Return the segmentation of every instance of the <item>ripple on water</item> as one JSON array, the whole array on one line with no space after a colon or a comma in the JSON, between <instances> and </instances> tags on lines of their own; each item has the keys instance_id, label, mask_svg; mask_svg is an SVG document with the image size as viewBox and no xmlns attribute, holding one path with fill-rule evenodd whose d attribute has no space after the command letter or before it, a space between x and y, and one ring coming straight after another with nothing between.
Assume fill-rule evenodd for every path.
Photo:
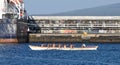
<instances>
[{"instance_id":1,"label":"ripple on water","mask_svg":"<svg viewBox=\"0 0 120 65\"><path fill-rule=\"evenodd\" d=\"M47 51L33 51L27 46L30 44L11 44L5 45L7 44L3 45L5 44L1 45L0 46L0 64L5 65L39 65L37 64L42 65L119 65L120 63L120 44L87 44L90 45L97 45L99 46L98 50L94 51L60 51L56 50L50 51L51 50ZM37 43L36 45L38 45Z\"/></svg>"}]
</instances>

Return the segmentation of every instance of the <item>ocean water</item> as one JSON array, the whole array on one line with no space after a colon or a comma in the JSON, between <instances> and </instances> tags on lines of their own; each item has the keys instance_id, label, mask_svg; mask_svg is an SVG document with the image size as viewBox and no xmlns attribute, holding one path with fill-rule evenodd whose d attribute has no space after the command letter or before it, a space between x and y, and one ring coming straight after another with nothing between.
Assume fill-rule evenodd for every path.
<instances>
[{"instance_id":1,"label":"ocean water","mask_svg":"<svg viewBox=\"0 0 120 65\"><path fill-rule=\"evenodd\" d=\"M109 43L111 44L106 43L100 44L102 43L88 44L86 45L97 45L99 46L98 50L92 51L69 51L53 50L35 51L31 50L28 46L29 44L24 44L24 43L22 44L0 44L0 65L120 65L120 44L115 44ZM41 43L30 43L30 44L35 45L39 45ZM75 47L76 46L82 45L79 43L75 43Z\"/></svg>"}]
</instances>

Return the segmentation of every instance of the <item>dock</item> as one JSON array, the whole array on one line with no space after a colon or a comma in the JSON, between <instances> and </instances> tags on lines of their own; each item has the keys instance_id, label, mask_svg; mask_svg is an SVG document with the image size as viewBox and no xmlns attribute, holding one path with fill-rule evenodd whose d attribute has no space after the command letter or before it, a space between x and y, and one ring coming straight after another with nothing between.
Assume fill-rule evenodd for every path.
<instances>
[{"instance_id":1,"label":"dock","mask_svg":"<svg viewBox=\"0 0 120 65\"><path fill-rule=\"evenodd\" d=\"M83 34L29 34L29 42L120 42L120 35L118 34L96 34L98 35L94 34L88 34L87 37L83 37Z\"/></svg>"}]
</instances>

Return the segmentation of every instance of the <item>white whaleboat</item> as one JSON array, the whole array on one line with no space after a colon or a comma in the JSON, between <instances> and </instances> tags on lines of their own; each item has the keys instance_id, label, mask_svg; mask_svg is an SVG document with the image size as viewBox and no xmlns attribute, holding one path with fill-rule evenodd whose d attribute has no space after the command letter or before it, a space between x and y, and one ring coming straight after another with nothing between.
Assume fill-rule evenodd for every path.
<instances>
[{"instance_id":1,"label":"white whaleboat","mask_svg":"<svg viewBox=\"0 0 120 65\"><path fill-rule=\"evenodd\" d=\"M73 45L70 45L70 47L66 47L66 45L62 46L60 44L57 48L54 43L51 48L49 45L45 47L46 46L40 45L42 46L36 46L30 45L28 46L32 49L30 50L97 50L98 46L85 46L85 44L84 44L80 47L73 47Z\"/></svg>"}]
</instances>

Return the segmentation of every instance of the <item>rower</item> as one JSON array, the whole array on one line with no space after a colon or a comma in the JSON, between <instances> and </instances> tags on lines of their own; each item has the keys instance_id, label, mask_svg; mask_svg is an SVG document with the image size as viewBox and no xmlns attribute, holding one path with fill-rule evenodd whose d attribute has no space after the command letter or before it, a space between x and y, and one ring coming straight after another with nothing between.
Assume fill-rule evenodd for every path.
<instances>
[{"instance_id":1,"label":"rower","mask_svg":"<svg viewBox=\"0 0 120 65\"><path fill-rule=\"evenodd\" d=\"M41 47L44 47L43 43L42 45L41 43Z\"/></svg>"},{"instance_id":2,"label":"rower","mask_svg":"<svg viewBox=\"0 0 120 65\"><path fill-rule=\"evenodd\" d=\"M64 43L64 48L66 48L66 45Z\"/></svg>"},{"instance_id":3,"label":"rower","mask_svg":"<svg viewBox=\"0 0 120 65\"><path fill-rule=\"evenodd\" d=\"M50 48L50 44L48 44L48 48Z\"/></svg>"},{"instance_id":4,"label":"rower","mask_svg":"<svg viewBox=\"0 0 120 65\"><path fill-rule=\"evenodd\" d=\"M73 48L73 46L74 45L70 44L70 48Z\"/></svg>"},{"instance_id":5,"label":"rower","mask_svg":"<svg viewBox=\"0 0 120 65\"><path fill-rule=\"evenodd\" d=\"M53 48L55 48L55 43L53 43Z\"/></svg>"},{"instance_id":6,"label":"rower","mask_svg":"<svg viewBox=\"0 0 120 65\"><path fill-rule=\"evenodd\" d=\"M85 47L87 46L84 44L82 44L83 49Z\"/></svg>"},{"instance_id":7,"label":"rower","mask_svg":"<svg viewBox=\"0 0 120 65\"><path fill-rule=\"evenodd\" d=\"M61 47L60 43L58 47L61 48Z\"/></svg>"}]
</instances>

